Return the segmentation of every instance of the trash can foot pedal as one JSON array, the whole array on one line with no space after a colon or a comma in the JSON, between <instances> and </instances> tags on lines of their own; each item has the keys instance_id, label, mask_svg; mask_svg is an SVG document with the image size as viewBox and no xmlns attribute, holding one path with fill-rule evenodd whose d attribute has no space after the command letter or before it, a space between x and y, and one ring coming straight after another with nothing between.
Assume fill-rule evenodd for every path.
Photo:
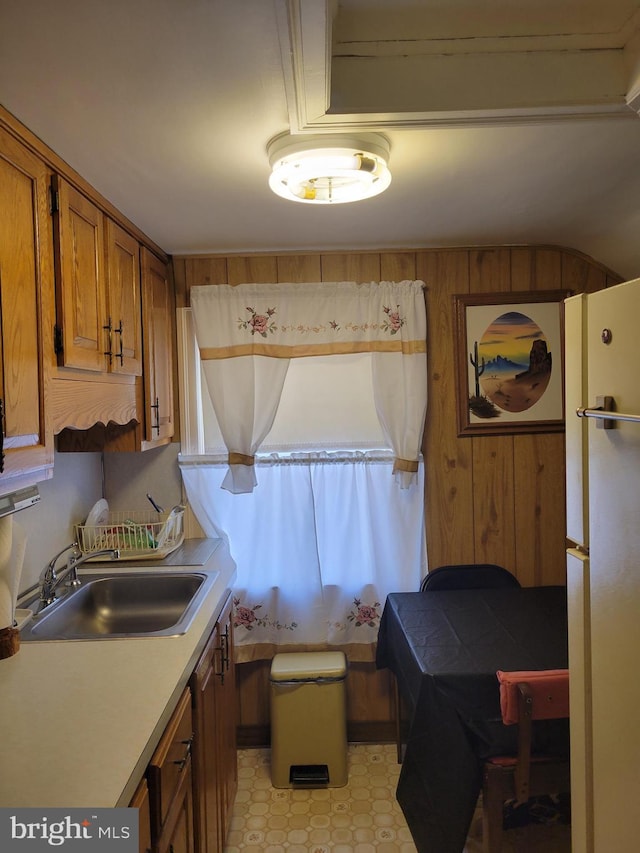
<instances>
[{"instance_id":1,"label":"trash can foot pedal","mask_svg":"<svg viewBox=\"0 0 640 853\"><path fill-rule=\"evenodd\" d=\"M290 768L290 784L302 787L315 787L329 784L329 776L328 765L292 765Z\"/></svg>"}]
</instances>

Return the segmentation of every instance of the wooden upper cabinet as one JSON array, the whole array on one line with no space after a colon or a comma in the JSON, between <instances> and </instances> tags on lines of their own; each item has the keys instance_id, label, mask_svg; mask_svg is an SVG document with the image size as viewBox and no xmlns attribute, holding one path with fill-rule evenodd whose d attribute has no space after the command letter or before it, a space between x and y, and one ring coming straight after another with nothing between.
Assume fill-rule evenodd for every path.
<instances>
[{"instance_id":1,"label":"wooden upper cabinet","mask_svg":"<svg viewBox=\"0 0 640 853\"><path fill-rule=\"evenodd\" d=\"M107 351L111 354L107 356L111 372L133 375L142 375L141 307L140 302L140 248L137 240L107 217L106 224L107 307L108 345Z\"/></svg>"},{"instance_id":2,"label":"wooden upper cabinet","mask_svg":"<svg viewBox=\"0 0 640 853\"><path fill-rule=\"evenodd\" d=\"M58 336L57 347L59 366L105 373L140 375L142 370L139 246L137 241L105 215L98 207L61 177L54 174L54 231L56 255L56 301Z\"/></svg>"},{"instance_id":3,"label":"wooden upper cabinet","mask_svg":"<svg viewBox=\"0 0 640 853\"><path fill-rule=\"evenodd\" d=\"M45 163L28 150L10 134L0 128L0 397L2 401L2 428L4 448L4 464L0 479L0 494L22 485L14 480L23 476L25 484L50 477L53 460L53 437L44 403L48 367L43 354L51 344L53 281L53 259L49 204L49 173Z\"/></svg>"},{"instance_id":4,"label":"wooden upper cabinet","mask_svg":"<svg viewBox=\"0 0 640 853\"><path fill-rule=\"evenodd\" d=\"M90 201L59 176L53 175L53 188L56 201L54 205L54 233L56 253L56 296L58 365L100 372L106 370L107 332L106 289L104 255L104 214Z\"/></svg>"},{"instance_id":5,"label":"wooden upper cabinet","mask_svg":"<svg viewBox=\"0 0 640 853\"><path fill-rule=\"evenodd\" d=\"M143 308L145 430L144 434L145 442L144 448L169 442L175 431L174 413L173 357L174 313L173 291L166 264L143 246L141 256Z\"/></svg>"}]
</instances>

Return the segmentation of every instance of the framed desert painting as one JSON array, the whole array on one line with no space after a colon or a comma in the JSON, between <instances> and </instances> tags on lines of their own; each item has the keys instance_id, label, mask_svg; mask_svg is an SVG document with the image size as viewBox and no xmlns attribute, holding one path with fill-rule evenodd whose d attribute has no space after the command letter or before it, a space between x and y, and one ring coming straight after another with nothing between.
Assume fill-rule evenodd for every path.
<instances>
[{"instance_id":1,"label":"framed desert painting","mask_svg":"<svg viewBox=\"0 0 640 853\"><path fill-rule=\"evenodd\" d=\"M563 360L563 317L564 299L571 294L567 291L530 291L525 292L454 295L456 344L458 436L560 431L564 429Z\"/></svg>"}]
</instances>

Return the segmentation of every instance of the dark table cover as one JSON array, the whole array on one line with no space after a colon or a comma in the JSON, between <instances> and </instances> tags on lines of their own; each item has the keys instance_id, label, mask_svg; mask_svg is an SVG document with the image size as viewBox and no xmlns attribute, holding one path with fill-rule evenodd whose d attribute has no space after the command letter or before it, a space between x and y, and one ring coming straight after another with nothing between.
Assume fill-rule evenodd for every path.
<instances>
[{"instance_id":1,"label":"dark table cover","mask_svg":"<svg viewBox=\"0 0 640 853\"><path fill-rule=\"evenodd\" d=\"M386 601L379 628L376 665L393 671L410 714L410 727L396 795L420 853L462 853L480 790L483 759L515 750L516 727L502 725L496 670L532 670L568 668L566 591L564 587L523 588L442 591L389 594ZM568 721L535 722L534 748L568 751Z\"/></svg>"}]
</instances>

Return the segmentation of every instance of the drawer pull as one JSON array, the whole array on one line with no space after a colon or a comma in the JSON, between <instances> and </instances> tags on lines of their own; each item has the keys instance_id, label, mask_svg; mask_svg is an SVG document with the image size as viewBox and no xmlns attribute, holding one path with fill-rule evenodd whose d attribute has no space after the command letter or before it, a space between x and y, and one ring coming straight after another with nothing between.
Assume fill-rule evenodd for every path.
<instances>
[{"instance_id":1,"label":"drawer pull","mask_svg":"<svg viewBox=\"0 0 640 853\"><path fill-rule=\"evenodd\" d=\"M193 734L189 739L180 741L186 746L185 754L183 758L178 760L174 760L172 763L179 766L179 771L182 771L191 753L193 738Z\"/></svg>"}]
</instances>

